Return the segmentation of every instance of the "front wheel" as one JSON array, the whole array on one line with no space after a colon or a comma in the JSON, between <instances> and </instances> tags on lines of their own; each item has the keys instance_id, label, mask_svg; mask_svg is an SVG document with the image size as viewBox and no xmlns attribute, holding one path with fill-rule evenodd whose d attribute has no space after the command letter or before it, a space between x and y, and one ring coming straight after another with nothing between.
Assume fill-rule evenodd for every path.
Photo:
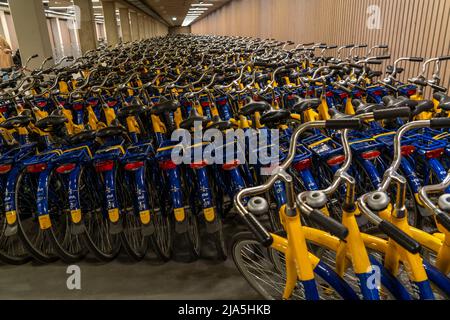
<instances>
[{"instance_id":1,"label":"front wheel","mask_svg":"<svg viewBox=\"0 0 450 320\"><path fill-rule=\"evenodd\" d=\"M283 294L286 282L285 257L283 253L270 248L266 248L257 241L252 233L244 232L236 235L233 240L231 253L234 263L240 272L251 286L264 298L270 300L282 300ZM350 289L346 283L329 269L321 275L315 273L315 279L320 299L327 300L356 299L355 293ZM290 298L292 300L306 300L305 292L300 282L298 282ZM328 275L332 281L325 279Z\"/></svg>"}]
</instances>

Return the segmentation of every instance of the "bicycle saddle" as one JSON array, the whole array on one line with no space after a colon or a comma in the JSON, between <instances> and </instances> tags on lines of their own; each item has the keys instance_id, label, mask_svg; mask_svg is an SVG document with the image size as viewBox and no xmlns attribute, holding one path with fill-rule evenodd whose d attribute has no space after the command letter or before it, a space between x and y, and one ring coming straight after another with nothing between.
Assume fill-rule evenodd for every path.
<instances>
[{"instance_id":1,"label":"bicycle saddle","mask_svg":"<svg viewBox=\"0 0 450 320\"><path fill-rule=\"evenodd\" d=\"M117 125L119 126L115 126L104 128L100 130L96 133L96 137L104 139L105 138L110 138L119 136L123 136L127 135L127 131L124 127Z\"/></svg>"},{"instance_id":2,"label":"bicycle saddle","mask_svg":"<svg viewBox=\"0 0 450 320\"><path fill-rule=\"evenodd\" d=\"M120 109L117 113L117 116L120 118L126 118L132 116L136 116L148 110L147 107L139 104L133 104L130 106L125 106Z\"/></svg>"},{"instance_id":3,"label":"bicycle saddle","mask_svg":"<svg viewBox=\"0 0 450 320\"><path fill-rule=\"evenodd\" d=\"M412 111L418 105L419 101L413 100L407 99L409 98L403 97L395 98L391 96L386 96L382 98L384 105L388 108L396 108L408 106Z\"/></svg>"},{"instance_id":4,"label":"bicycle saddle","mask_svg":"<svg viewBox=\"0 0 450 320\"><path fill-rule=\"evenodd\" d=\"M376 110L386 108L384 105L378 104L364 104L361 100L357 99L356 99L352 101L353 104L356 109L356 114L359 115L372 112Z\"/></svg>"},{"instance_id":5,"label":"bicycle saddle","mask_svg":"<svg viewBox=\"0 0 450 320\"><path fill-rule=\"evenodd\" d=\"M430 112L434 110L434 104L432 101L428 100L424 100L419 102L413 111L412 116L414 116L418 115L423 112Z\"/></svg>"},{"instance_id":6,"label":"bicycle saddle","mask_svg":"<svg viewBox=\"0 0 450 320\"><path fill-rule=\"evenodd\" d=\"M321 100L316 98L311 98L313 99L299 99L299 101L293 105L292 109L297 113L301 113L306 111L309 109L315 109L321 104Z\"/></svg>"},{"instance_id":7,"label":"bicycle saddle","mask_svg":"<svg viewBox=\"0 0 450 320\"><path fill-rule=\"evenodd\" d=\"M86 131L84 131L74 135L70 136L67 140L67 142L71 145L77 145L81 144L95 140L97 134L96 131L90 130Z\"/></svg>"},{"instance_id":8,"label":"bicycle saddle","mask_svg":"<svg viewBox=\"0 0 450 320\"><path fill-rule=\"evenodd\" d=\"M260 123L264 125L270 126L277 125L285 121L290 118L291 114L288 110L282 109L278 110L271 110L265 113L261 116Z\"/></svg>"},{"instance_id":9,"label":"bicycle saddle","mask_svg":"<svg viewBox=\"0 0 450 320\"><path fill-rule=\"evenodd\" d=\"M245 116L249 116L257 112L261 113L267 111L271 109L271 105L264 101L255 101L251 98L250 100L246 105L241 108L240 113L240 114Z\"/></svg>"},{"instance_id":10,"label":"bicycle saddle","mask_svg":"<svg viewBox=\"0 0 450 320\"><path fill-rule=\"evenodd\" d=\"M446 111L450 111L450 96L442 92L438 92L433 95L434 99L438 100L439 102L439 108L440 108Z\"/></svg>"},{"instance_id":11,"label":"bicycle saddle","mask_svg":"<svg viewBox=\"0 0 450 320\"><path fill-rule=\"evenodd\" d=\"M48 132L54 131L54 130L58 129L65 124L68 120L65 116L59 115L53 115L53 114L49 116L36 122L35 126L43 131Z\"/></svg>"},{"instance_id":12,"label":"bicycle saddle","mask_svg":"<svg viewBox=\"0 0 450 320\"><path fill-rule=\"evenodd\" d=\"M189 117L180 123L180 128L190 131L191 131L192 128L196 128L193 126L197 123L201 123L202 127L205 128L209 122L209 118L199 115L195 108L192 108L190 112L190 113Z\"/></svg>"},{"instance_id":13,"label":"bicycle saddle","mask_svg":"<svg viewBox=\"0 0 450 320\"><path fill-rule=\"evenodd\" d=\"M211 129L217 129L221 131L225 131L231 128L232 128L232 124L228 121L222 121L219 116L215 116L213 119L212 123L206 128Z\"/></svg>"},{"instance_id":14,"label":"bicycle saddle","mask_svg":"<svg viewBox=\"0 0 450 320\"><path fill-rule=\"evenodd\" d=\"M348 118L352 118L352 116L350 115L348 115L338 111L337 109L331 108L329 109L329 113L333 120L336 120Z\"/></svg>"},{"instance_id":15,"label":"bicycle saddle","mask_svg":"<svg viewBox=\"0 0 450 320\"><path fill-rule=\"evenodd\" d=\"M27 115L21 115L13 117L12 117L1 123L0 126L2 128L10 130L12 129L24 127L28 126L34 120L31 116Z\"/></svg>"},{"instance_id":16,"label":"bicycle saddle","mask_svg":"<svg viewBox=\"0 0 450 320\"><path fill-rule=\"evenodd\" d=\"M153 114L158 116L163 114L163 113L176 111L179 107L179 105L178 101L174 100L168 100L164 98L160 100L160 102L152 107L151 112Z\"/></svg>"}]
</instances>

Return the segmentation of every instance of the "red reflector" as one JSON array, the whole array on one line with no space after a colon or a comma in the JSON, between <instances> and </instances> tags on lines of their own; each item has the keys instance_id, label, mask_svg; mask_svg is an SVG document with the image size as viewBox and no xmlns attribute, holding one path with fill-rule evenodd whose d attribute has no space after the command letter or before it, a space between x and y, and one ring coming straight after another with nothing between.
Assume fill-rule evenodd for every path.
<instances>
[{"instance_id":1,"label":"red reflector","mask_svg":"<svg viewBox=\"0 0 450 320\"><path fill-rule=\"evenodd\" d=\"M32 173L38 173L42 172L47 169L47 164L43 163L41 164L35 164L27 166L27 172Z\"/></svg>"},{"instance_id":2,"label":"red reflector","mask_svg":"<svg viewBox=\"0 0 450 320\"><path fill-rule=\"evenodd\" d=\"M415 95L417 91L414 89L410 89L412 90L408 90L407 94L410 96Z\"/></svg>"},{"instance_id":3,"label":"red reflector","mask_svg":"<svg viewBox=\"0 0 450 320\"><path fill-rule=\"evenodd\" d=\"M306 92L306 95L311 96L315 94L315 91L314 90L310 90Z\"/></svg>"},{"instance_id":4,"label":"red reflector","mask_svg":"<svg viewBox=\"0 0 450 320\"><path fill-rule=\"evenodd\" d=\"M210 103L208 102L202 102L201 105L203 107L209 107L210 105Z\"/></svg>"},{"instance_id":5,"label":"red reflector","mask_svg":"<svg viewBox=\"0 0 450 320\"><path fill-rule=\"evenodd\" d=\"M305 159L293 165L293 166L296 171L301 171L310 168L312 162L310 158L306 159Z\"/></svg>"},{"instance_id":6,"label":"red reflector","mask_svg":"<svg viewBox=\"0 0 450 320\"><path fill-rule=\"evenodd\" d=\"M83 104L79 103L75 104L73 104L73 110L78 111L83 109Z\"/></svg>"},{"instance_id":7,"label":"red reflector","mask_svg":"<svg viewBox=\"0 0 450 320\"><path fill-rule=\"evenodd\" d=\"M378 91L374 91L373 94L377 96L383 95L381 94L384 93L380 90L376 90Z\"/></svg>"},{"instance_id":8,"label":"red reflector","mask_svg":"<svg viewBox=\"0 0 450 320\"><path fill-rule=\"evenodd\" d=\"M333 92L329 91L331 92L327 92L326 94L326 97L333 97Z\"/></svg>"},{"instance_id":9,"label":"red reflector","mask_svg":"<svg viewBox=\"0 0 450 320\"><path fill-rule=\"evenodd\" d=\"M6 164L8 165L0 165L0 174L5 174L9 172L12 168L12 165L10 164Z\"/></svg>"},{"instance_id":10,"label":"red reflector","mask_svg":"<svg viewBox=\"0 0 450 320\"><path fill-rule=\"evenodd\" d=\"M108 107L114 107L117 103L117 101L111 101L107 102Z\"/></svg>"},{"instance_id":11,"label":"red reflector","mask_svg":"<svg viewBox=\"0 0 450 320\"><path fill-rule=\"evenodd\" d=\"M3 113L7 112L8 108L7 106L1 106L0 109L0 113Z\"/></svg>"},{"instance_id":12,"label":"red reflector","mask_svg":"<svg viewBox=\"0 0 450 320\"><path fill-rule=\"evenodd\" d=\"M90 104L88 105L95 106L98 104L98 100L94 100L87 102Z\"/></svg>"},{"instance_id":13,"label":"red reflector","mask_svg":"<svg viewBox=\"0 0 450 320\"><path fill-rule=\"evenodd\" d=\"M56 171L57 173L62 174L66 174L71 172L77 166L74 164L65 164L60 166L56 169Z\"/></svg>"},{"instance_id":14,"label":"red reflector","mask_svg":"<svg viewBox=\"0 0 450 320\"><path fill-rule=\"evenodd\" d=\"M174 169L178 166L171 160L167 160L167 161L160 162L159 165L162 170L169 170Z\"/></svg>"},{"instance_id":15,"label":"red reflector","mask_svg":"<svg viewBox=\"0 0 450 320\"><path fill-rule=\"evenodd\" d=\"M41 108L45 107L47 104L47 102L43 101L42 102L38 102L37 105Z\"/></svg>"},{"instance_id":16,"label":"red reflector","mask_svg":"<svg viewBox=\"0 0 450 320\"><path fill-rule=\"evenodd\" d=\"M104 172L113 170L114 164L115 163L111 160L107 160L105 161L101 161L96 163L95 166L97 172Z\"/></svg>"},{"instance_id":17,"label":"red reflector","mask_svg":"<svg viewBox=\"0 0 450 320\"><path fill-rule=\"evenodd\" d=\"M227 102L227 100L219 100L218 103L221 107L222 106L226 104Z\"/></svg>"},{"instance_id":18,"label":"red reflector","mask_svg":"<svg viewBox=\"0 0 450 320\"><path fill-rule=\"evenodd\" d=\"M425 153L426 157L430 159L435 158L437 158L443 155L444 153L444 148L441 148L439 149L428 151Z\"/></svg>"},{"instance_id":19,"label":"red reflector","mask_svg":"<svg viewBox=\"0 0 450 320\"><path fill-rule=\"evenodd\" d=\"M406 145L401 147L401 152L402 156L409 156L414 153L416 148L414 146L408 145Z\"/></svg>"},{"instance_id":20,"label":"red reflector","mask_svg":"<svg viewBox=\"0 0 450 320\"><path fill-rule=\"evenodd\" d=\"M372 160L380 156L381 154L380 152L376 150L371 150L373 151L368 151L361 154L362 158L366 160Z\"/></svg>"},{"instance_id":21,"label":"red reflector","mask_svg":"<svg viewBox=\"0 0 450 320\"><path fill-rule=\"evenodd\" d=\"M343 163L345 160L345 156L343 155L340 155L336 156L327 160L327 164L331 166L339 165Z\"/></svg>"},{"instance_id":22,"label":"red reflector","mask_svg":"<svg viewBox=\"0 0 450 320\"><path fill-rule=\"evenodd\" d=\"M345 93L340 93L339 95L341 99L348 98L348 94L344 92Z\"/></svg>"},{"instance_id":23,"label":"red reflector","mask_svg":"<svg viewBox=\"0 0 450 320\"><path fill-rule=\"evenodd\" d=\"M127 163L124 167L125 170L128 171L134 171L138 169L143 167L144 166L144 162L142 161L138 161L140 162Z\"/></svg>"},{"instance_id":24,"label":"red reflector","mask_svg":"<svg viewBox=\"0 0 450 320\"><path fill-rule=\"evenodd\" d=\"M227 171L232 170L236 168L240 165L240 162L237 160L232 161L234 162L230 162L222 165L223 170Z\"/></svg>"},{"instance_id":25,"label":"red reflector","mask_svg":"<svg viewBox=\"0 0 450 320\"><path fill-rule=\"evenodd\" d=\"M193 169L200 169L205 167L209 164L205 161L200 161L202 162L194 163L190 164L189 166Z\"/></svg>"}]
</instances>

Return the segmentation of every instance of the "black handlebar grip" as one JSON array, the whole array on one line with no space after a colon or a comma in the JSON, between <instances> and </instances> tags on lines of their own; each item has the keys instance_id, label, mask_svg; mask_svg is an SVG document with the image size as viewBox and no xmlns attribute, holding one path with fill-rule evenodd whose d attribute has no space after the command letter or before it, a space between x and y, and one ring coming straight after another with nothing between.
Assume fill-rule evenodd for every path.
<instances>
[{"instance_id":1,"label":"black handlebar grip","mask_svg":"<svg viewBox=\"0 0 450 320\"><path fill-rule=\"evenodd\" d=\"M327 46L326 49L332 50L330 49L335 49L339 46L335 45L330 45L332 46Z\"/></svg>"},{"instance_id":2,"label":"black handlebar grip","mask_svg":"<svg viewBox=\"0 0 450 320\"><path fill-rule=\"evenodd\" d=\"M347 129L353 129L357 130L362 128L363 124L361 120L359 119L340 119L336 120L326 120L325 127L325 128L334 130Z\"/></svg>"},{"instance_id":3,"label":"black handlebar grip","mask_svg":"<svg viewBox=\"0 0 450 320\"><path fill-rule=\"evenodd\" d=\"M259 242L266 247L270 247L273 243L273 239L271 235L251 213L243 215L243 219L244 221L250 230L256 237L258 241Z\"/></svg>"},{"instance_id":4,"label":"black handlebar grip","mask_svg":"<svg viewBox=\"0 0 450 320\"><path fill-rule=\"evenodd\" d=\"M358 48L366 48L369 46L366 44L361 44L354 47Z\"/></svg>"},{"instance_id":5,"label":"black handlebar grip","mask_svg":"<svg viewBox=\"0 0 450 320\"><path fill-rule=\"evenodd\" d=\"M444 213L439 213L441 214L436 215L436 219L440 225L441 224L447 231L450 231L450 216L448 214Z\"/></svg>"},{"instance_id":6,"label":"black handlebar grip","mask_svg":"<svg viewBox=\"0 0 450 320\"><path fill-rule=\"evenodd\" d=\"M381 56L377 56L376 59L379 60L388 60L392 57L389 55L383 55Z\"/></svg>"},{"instance_id":7,"label":"black handlebar grip","mask_svg":"<svg viewBox=\"0 0 450 320\"><path fill-rule=\"evenodd\" d=\"M351 67L357 69L363 69L363 66L356 64L352 63L348 65Z\"/></svg>"},{"instance_id":8,"label":"black handlebar grip","mask_svg":"<svg viewBox=\"0 0 450 320\"><path fill-rule=\"evenodd\" d=\"M352 48L356 46L353 44L348 44L350 45L346 45L343 47L347 49Z\"/></svg>"},{"instance_id":9,"label":"black handlebar grip","mask_svg":"<svg viewBox=\"0 0 450 320\"><path fill-rule=\"evenodd\" d=\"M445 56L439 57L439 61L443 61L450 60L450 54L449 56Z\"/></svg>"},{"instance_id":10,"label":"black handlebar grip","mask_svg":"<svg viewBox=\"0 0 450 320\"><path fill-rule=\"evenodd\" d=\"M378 228L402 247L411 253L415 254L420 253L421 247L420 243L415 240L400 229L391 223L387 221L382 221L378 226Z\"/></svg>"},{"instance_id":11,"label":"black handlebar grip","mask_svg":"<svg viewBox=\"0 0 450 320\"><path fill-rule=\"evenodd\" d=\"M35 54L30 57L33 59L34 59L40 56L37 54Z\"/></svg>"},{"instance_id":12,"label":"black handlebar grip","mask_svg":"<svg viewBox=\"0 0 450 320\"><path fill-rule=\"evenodd\" d=\"M450 128L450 118L435 118L430 120L430 128L437 129L446 128Z\"/></svg>"},{"instance_id":13,"label":"black handlebar grip","mask_svg":"<svg viewBox=\"0 0 450 320\"><path fill-rule=\"evenodd\" d=\"M445 88L445 87L434 84L427 84L436 91L441 92L447 92L447 88Z\"/></svg>"},{"instance_id":14,"label":"black handlebar grip","mask_svg":"<svg viewBox=\"0 0 450 320\"><path fill-rule=\"evenodd\" d=\"M408 107L403 107L395 109L391 109L377 110L373 111L374 118L376 121L383 120L387 120L399 118L409 118L411 113L411 109Z\"/></svg>"},{"instance_id":15,"label":"black handlebar grip","mask_svg":"<svg viewBox=\"0 0 450 320\"><path fill-rule=\"evenodd\" d=\"M389 47L389 46L384 44L382 45L378 45L378 48L383 49L388 49Z\"/></svg>"},{"instance_id":16,"label":"black handlebar grip","mask_svg":"<svg viewBox=\"0 0 450 320\"><path fill-rule=\"evenodd\" d=\"M409 60L411 62L423 62L424 60L424 58L420 57L410 57Z\"/></svg>"},{"instance_id":17,"label":"black handlebar grip","mask_svg":"<svg viewBox=\"0 0 450 320\"><path fill-rule=\"evenodd\" d=\"M349 232L347 228L342 224L336 220L326 215L319 210L315 209L309 214L309 218L327 231L339 238L341 240L345 240L347 237Z\"/></svg>"},{"instance_id":18,"label":"black handlebar grip","mask_svg":"<svg viewBox=\"0 0 450 320\"><path fill-rule=\"evenodd\" d=\"M368 64L373 65L381 65L383 62L380 60L370 60L366 63Z\"/></svg>"},{"instance_id":19,"label":"black handlebar grip","mask_svg":"<svg viewBox=\"0 0 450 320\"><path fill-rule=\"evenodd\" d=\"M311 46L315 44L313 43L304 43L306 44L302 44L302 46Z\"/></svg>"}]
</instances>

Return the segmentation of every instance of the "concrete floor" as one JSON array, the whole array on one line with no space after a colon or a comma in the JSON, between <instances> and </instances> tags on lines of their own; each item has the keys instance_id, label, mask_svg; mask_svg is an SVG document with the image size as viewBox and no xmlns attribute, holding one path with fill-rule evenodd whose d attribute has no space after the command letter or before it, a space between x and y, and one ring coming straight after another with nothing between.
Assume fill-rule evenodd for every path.
<instances>
[{"instance_id":1,"label":"concrete floor","mask_svg":"<svg viewBox=\"0 0 450 320\"><path fill-rule=\"evenodd\" d=\"M76 264L81 269L81 290L69 290L66 283L69 276L67 269L68 265L61 262L46 265L42 265L32 262L22 266L0 265L0 299L129 299L212 300L220 299L239 300L262 299L247 283L236 268L230 256L226 262L215 261L208 258L191 263L185 263L172 261L165 263L156 262L150 253L143 262L132 263L123 255L119 256L115 261L105 264L98 263L89 256L83 261ZM233 221L224 225L227 242L232 238L232 234L244 229ZM204 244L202 251L202 257L211 257L208 246Z\"/></svg>"},{"instance_id":2,"label":"concrete floor","mask_svg":"<svg viewBox=\"0 0 450 320\"><path fill-rule=\"evenodd\" d=\"M104 265L88 262L77 263L81 270L81 290L68 290L66 283L68 277L66 265L60 262L49 265L37 265L32 263L22 266L0 266L0 299L189 299L198 300L221 299L256 299L260 298L239 273L230 259L225 264L202 260L190 264L173 262L158 264L150 260L134 264L118 260Z\"/></svg>"}]
</instances>

